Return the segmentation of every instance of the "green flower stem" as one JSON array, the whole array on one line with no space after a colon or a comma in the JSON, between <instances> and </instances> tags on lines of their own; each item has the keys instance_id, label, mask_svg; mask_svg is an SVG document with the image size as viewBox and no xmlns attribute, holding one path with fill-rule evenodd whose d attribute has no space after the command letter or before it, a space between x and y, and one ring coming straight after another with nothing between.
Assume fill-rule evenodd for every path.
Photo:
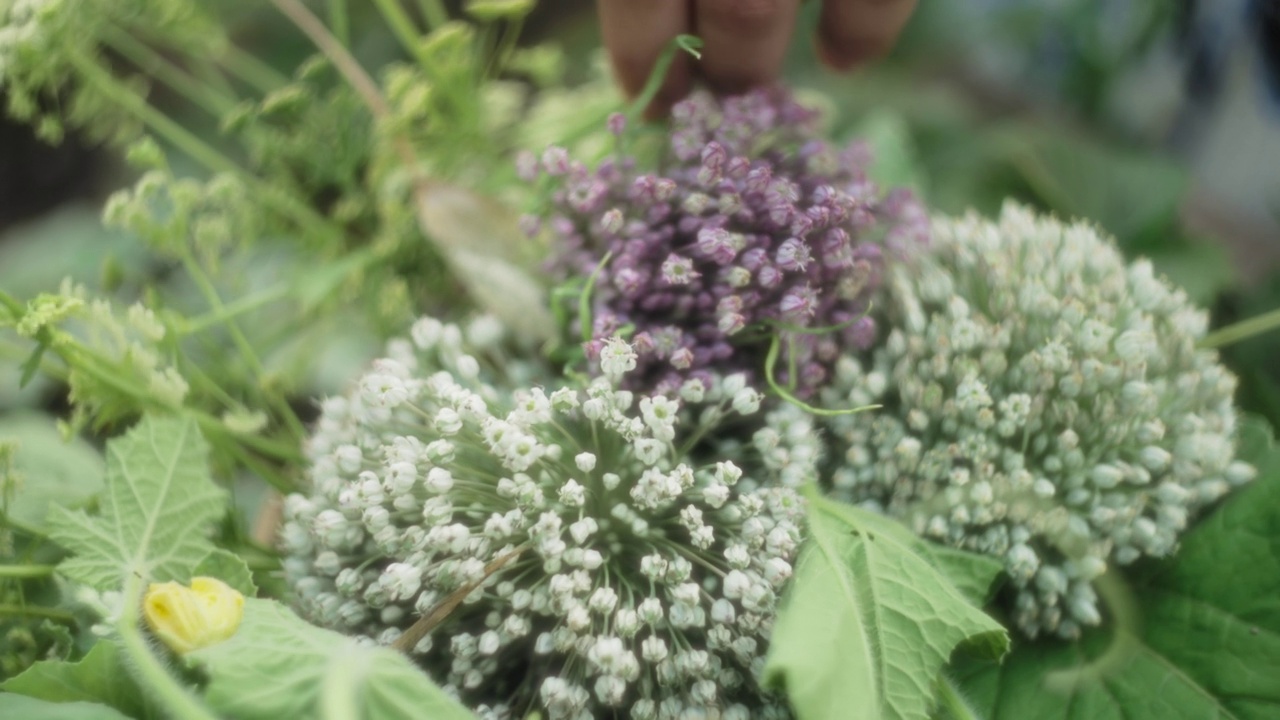
<instances>
[{"instance_id":1,"label":"green flower stem","mask_svg":"<svg viewBox=\"0 0 1280 720\"><path fill-rule=\"evenodd\" d=\"M435 79L430 60L423 51L419 32L408 15L396 0L374 0L385 21L406 52L417 61L421 69L431 79Z\"/></svg>"},{"instance_id":2,"label":"green flower stem","mask_svg":"<svg viewBox=\"0 0 1280 720\"><path fill-rule=\"evenodd\" d=\"M131 661L127 664L144 691L161 705L168 716L180 720L217 720L216 716L171 675L153 651L151 646L143 636L140 628L143 580L137 573L131 575L125 584L121 612L116 628L123 651Z\"/></svg>"},{"instance_id":3,"label":"green flower stem","mask_svg":"<svg viewBox=\"0 0 1280 720\"><path fill-rule=\"evenodd\" d=\"M213 171L230 173L241 177L245 175L243 169L179 124L152 107L122 84L95 61L79 53L73 53L70 57L77 68L91 84L98 86L100 90L189 156Z\"/></svg>"},{"instance_id":4,"label":"green flower stem","mask_svg":"<svg viewBox=\"0 0 1280 720\"><path fill-rule=\"evenodd\" d=\"M0 565L0 578L26 579L41 578L52 576L56 566L50 565Z\"/></svg>"},{"instance_id":5,"label":"green flower stem","mask_svg":"<svg viewBox=\"0 0 1280 720\"><path fill-rule=\"evenodd\" d=\"M144 409L162 409L186 414L194 419L211 442L221 438L226 438L266 456L287 463L303 462L303 457L296 443L283 442L253 435L240 435L232 433L218 418L204 411L186 407L174 407L155 398L145 389L102 369L101 365L110 365L108 361L87 348L77 346L55 348L55 352L71 367L86 374L121 393L132 398ZM293 491L292 483L273 473L264 476L272 485L285 492Z\"/></svg>"},{"instance_id":6,"label":"green flower stem","mask_svg":"<svg viewBox=\"0 0 1280 720\"><path fill-rule=\"evenodd\" d=\"M434 30L444 25L449 19L449 15L443 4L440 0L418 0L418 5L429 30Z\"/></svg>"},{"instance_id":7,"label":"green flower stem","mask_svg":"<svg viewBox=\"0 0 1280 720\"><path fill-rule=\"evenodd\" d=\"M943 673L939 678L937 686L940 703L952 720L978 720L978 716L961 695L952 680Z\"/></svg>"},{"instance_id":8,"label":"green flower stem","mask_svg":"<svg viewBox=\"0 0 1280 720\"><path fill-rule=\"evenodd\" d=\"M225 438L211 439L211 443L229 454L238 462L251 472L261 478L277 491L283 494L288 494L298 490L297 485L289 477L248 452L242 445L235 442L235 437L229 436Z\"/></svg>"},{"instance_id":9,"label":"green flower stem","mask_svg":"<svg viewBox=\"0 0 1280 720\"><path fill-rule=\"evenodd\" d=\"M238 98L223 93L208 84L201 81L160 53L149 47L129 33L107 25L103 32L103 38L114 50L148 74L158 79L174 91L215 116L220 116L235 108Z\"/></svg>"},{"instance_id":10,"label":"green flower stem","mask_svg":"<svg viewBox=\"0 0 1280 720\"><path fill-rule=\"evenodd\" d=\"M764 373L767 384L781 399L814 415L827 417L852 414L872 410L879 409L882 405L874 404L853 408L838 410L820 408L809 404L799 399L787 389L779 385L776 379L776 365L781 346L781 338L780 334L775 334L771 340L766 356ZM793 378L796 370L792 366L791 370Z\"/></svg>"},{"instance_id":11,"label":"green flower stem","mask_svg":"<svg viewBox=\"0 0 1280 720\"><path fill-rule=\"evenodd\" d=\"M25 314L26 309L23 303L11 295L1 290L0 291L0 304L2 304L17 318Z\"/></svg>"},{"instance_id":12,"label":"green flower stem","mask_svg":"<svg viewBox=\"0 0 1280 720\"><path fill-rule=\"evenodd\" d=\"M156 398L146 389L102 368L111 365L111 361L84 346L74 345L55 346L51 348L71 369L79 371L123 394L132 398L146 409L162 409L176 412L179 408Z\"/></svg>"},{"instance_id":13,"label":"green flower stem","mask_svg":"<svg viewBox=\"0 0 1280 720\"><path fill-rule=\"evenodd\" d=\"M212 281L196 261L189 248L184 246L182 252L182 263L209 305L211 310L217 313L225 313L225 306ZM266 376L265 368L253 347L235 320L229 318L223 325L231 335L232 341L256 378L257 386L261 389ZM269 402L295 436L300 438L306 436L306 430L301 421L283 398L263 390Z\"/></svg>"},{"instance_id":14,"label":"green flower stem","mask_svg":"<svg viewBox=\"0 0 1280 720\"><path fill-rule=\"evenodd\" d=\"M251 53L246 52L234 44L228 44L217 62L234 76L264 93L270 93L289 83L291 79L270 66Z\"/></svg>"},{"instance_id":15,"label":"green flower stem","mask_svg":"<svg viewBox=\"0 0 1280 720\"><path fill-rule=\"evenodd\" d=\"M638 121L659 92L678 51L684 51L696 58L701 59L699 50L702 46L701 38L688 34L674 37L661 52L641 92L632 103L626 114L630 125Z\"/></svg>"},{"instance_id":16,"label":"green flower stem","mask_svg":"<svg viewBox=\"0 0 1280 720\"><path fill-rule=\"evenodd\" d=\"M199 333L211 327L226 324L234 318L285 298L290 294L291 289L287 283L281 283L252 295L241 297L224 304L217 310L187 320L179 326L178 331L182 336Z\"/></svg>"},{"instance_id":17,"label":"green flower stem","mask_svg":"<svg viewBox=\"0 0 1280 720\"><path fill-rule=\"evenodd\" d=\"M1280 307L1275 310L1232 324L1206 335L1199 343L1200 348L1216 349L1280 328Z\"/></svg>"},{"instance_id":18,"label":"green flower stem","mask_svg":"<svg viewBox=\"0 0 1280 720\"><path fill-rule=\"evenodd\" d=\"M328 0L329 30L343 46L350 46L349 27L349 10L347 0Z\"/></svg>"},{"instance_id":19,"label":"green flower stem","mask_svg":"<svg viewBox=\"0 0 1280 720\"><path fill-rule=\"evenodd\" d=\"M1052 691L1069 693L1084 685L1099 682L1111 676L1129 661L1141 645L1139 638L1142 631L1142 621L1139 609L1131 590L1117 572L1113 569L1093 581L1094 587L1111 616L1112 636L1110 643L1103 653L1080 665L1045 673L1044 686Z\"/></svg>"},{"instance_id":20,"label":"green flower stem","mask_svg":"<svg viewBox=\"0 0 1280 720\"><path fill-rule=\"evenodd\" d=\"M231 433L219 419L207 413L187 408L186 412L195 419L204 433L228 437L264 456L286 463L300 463L306 461L299 448L293 444L254 435L240 435Z\"/></svg>"},{"instance_id":21,"label":"green flower stem","mask_svg":"<svg viewBox=\"0 0 1280 720\"><path fill-rule=\"evenodd\" d=\"M315 232L334 244L341 244L341 237L327 221L310 207L275 186L252 175L182 126L151 106L145 101L127 88L91 58L77 52L71 55L72 61L88 82L95 85L141 121L186 154L212 171L228 173L238 178L260 197L291 218L305 229Z\"/></svg>"},{"instance_id":22,"label":"green flower stem","mask_svg":"<svg viewBox=\"0 0 1280 720\"><path fill-rule=\"evenodd\" d=\"M0 608L0 617L38 617L65 623L74 623L75 619L71 613L66 611L31 605L20 605L2 604Z\"/></svg>"}]
</instances>

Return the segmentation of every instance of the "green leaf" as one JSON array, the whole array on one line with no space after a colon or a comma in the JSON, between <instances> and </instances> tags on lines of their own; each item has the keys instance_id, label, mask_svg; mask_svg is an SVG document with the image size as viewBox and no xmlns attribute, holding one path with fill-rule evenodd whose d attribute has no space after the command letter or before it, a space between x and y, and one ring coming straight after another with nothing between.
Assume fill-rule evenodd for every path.
<instances>
[{"instance_id":1,"label":"green leaf","mask_svg":"<svg viewBox=\"0 0 1280 720\"><path fill-rule=\"evenodd\" d=\"M120 589L128 576L135 573L147 580L188 580L192 569L214 548L206 536L214 523L226 512L226 494L211 481L207 461L208 449L193 419L147 416L124 437L108 442L107 487L98 518L56 506L50 516L50 537L76 555L60 564L60 570L69 577L99 589Z\"/></svg>"},{"instance_id":2,"label":"green leaf","mask_svg":"<svg viewBox=\"0 0 1280 720\"><path fill-rule=\"evenodd\" d=\"M106 640L99 640L79 662L50 661L37 662L25 671L0 685L1 691L64 704L76 701L104 704L134 718L147 718L155 716L127 671L114 644Z\"/></svg>"},{"instance_id":3,"label":"green leaf","mask_svg":"<svg viewBox=\"0 0 1280 720\"><path fill-rule=\"evenodd\" d=\"M243 559L234 553L220 548L212 551L202 559L192 572L192 576L212 577L220 580L247 597L254 597L257 593L257 587L253 580L252 573Z\"/></svg>"},{"instance_id":4,"label":"green leaf","mask_svg":"<svg viewBox=\"0 0 1280 720\"><path fill-rule=\"evenodd\" d=\"M1004 654L1009 641L1003 628L979 609L932 564L924 544L899 524L865 510L810 496L809 535L796 566L790 592L777 618L764 677L766 685L785 689L799 720L836 720L841 718L894 719L923 719L929 717L940 672L957 646L966 645L990 657Z\"/></svg>"},{"instance_id":5,"label":"green leaf","mask_svg":"<svg viewBox=\"0 0 1280 720\"><path fill-rule=\"evenodd\" d=\"M0 693L0 717L27 720L129 720L129 717L108 706L83 702L52 702L14 694Z\"/></svg>"},{"instance_id":6,"label":"green leaf","mask_svg":"<svg viewBox=\"0 0 1280 720\"><path fill-rule=\"evenodd\" d=\"M1184 290L1193 302L1202 306L1211 306L1221 292L1233 286L1236 281L1235 269L1224 246L1207 241L1191 239L1181 243L1166 243L1163 247L1144 253L1152 262L1157 272L1165 275L1173 283Z\"/></svg>"},{"instance_id":7,"label":"green leaf","mask_svg":"<svg viewBox=\"0 0 1280 720\"><path fill-rule=\"evenodd\" d=\"M19 380L19 389L26 388L39 371L41 362L48 347L47 337L41 337L32 352L24 362L20 365L21 373Z\"/></svg>"},{"instance_id":8,"label":"green leaf","mask_svg":"<svg viewBox=\"0 0 1280 720\"><path fill-rule=\"evenodd\" d=\"M88 504L103 488L104 463L100 453L88 443L78 437L64 442L53 417L34 413L17 413L0 419L0 439L16 441L17 447L14 457L14 469L20 481L12 500L4 509L9 521L29 532L41 534L46 532L46 518L52 505L75 508Z\"/></svg>"},{"instance_id":9,"label":"green leaf","mask_svg":"<svg viewBox=\"0 0 1280 720\"><path fill-rule=\"evenodd\" d=\"M32 297L42 292L53 292L67 276L96 290L101 265L109 257L116 256L120 262L129 267L140 267L147 257L145 245L135 241L128 233L103 227L100 209L89 203L64 204L58 211L44 214L32 221L0 234L0 285L14 297Z\"/></svg>"},{"instance_id":10,"label":"green leaf","mask_svg":"<svg viewBox=\"0 0 1280 720\"><path fill-rule=\"evenodd\" d=\"M868 175L883 188L908 187L922 193L926 189L915 156L915 150L909 127L900 115L891 111L879 110L870 112L853 130L853 136L864 140L872 148L872 163L868 170Z\"/></svg>"},{"instance_id":11,"label":"green leaf","mask_svg":"<svg viewBox=\"0 0 1280 720\"><path fill-rule=\"evenodd\" d=\"M1187 535L1177 556L1136 577L1133 589L1136 606L1141 609L1140 627L1090 633L1080 643L1044 642L1022 644L1005 660L1002 669L967 662L956 670L969 696L988 717L1099 720L1197 720L1201 718L1260 720L1280 717L1280 452L1273 445L1270 429L1258 421L1242 426L1240 456L1256 464L1260 475ZM1108 658L1095 667L1086 664L1109 647Z\"/></svg>"},{"instance_id":12,"label":"green leaf","mask_svg":"<svg viewBox=\"0 0 1280 720\"><path fill-rule=\"evenodd\" d=\"M990 556L965 551L940 545L918 541L920 551L925 552L937 570L951 582L971 604L982 607L989 601L999 585L994 582L1003 570L1003 564Z\"/></svg>"},{"instance_id":13,"label":"green leaf","mask_svg":"<svg viewBox=\"0 0 1280 720\"><path fill-rule=\"evenodd\" d=\"M1177 217L1178 207L1188 183L1187 173L1178 163L1165 157L1102 144L1060 128L1020 127L1010 130L1004 138L1008 158L1038 196L1053 209L1069 217L1089 218L1113 233L1128 250L1148 239L1158 244Z\"/></svg>"},{"instance_id":14,"label":"green leaf","mask_svg":"<svg viewBox=\"0 0 1280 720\"><path fill-rule=\"evenodd\" d=\"M363 645L346 636L308 624L277 601L246 599L242 624L234 636L224 642L192 652L187 657L203 667L209 677L205 700L219 712L241 720L277 720L288 717L329 717L350 720L385 720L429 718L433 720L474 720L475 715L450 698L405 657L389 649Z\"/></svg>"}]
</instances>

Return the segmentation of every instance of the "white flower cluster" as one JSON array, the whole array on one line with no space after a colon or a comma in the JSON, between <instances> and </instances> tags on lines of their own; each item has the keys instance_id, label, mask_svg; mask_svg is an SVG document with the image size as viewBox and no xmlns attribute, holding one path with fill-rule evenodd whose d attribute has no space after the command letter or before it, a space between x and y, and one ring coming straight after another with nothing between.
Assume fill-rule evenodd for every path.
<instances>
[{"instance_id":1,"label":"white flower cluster","mask_svg":"<svg viewBox=\"0 0 1280 720\"><path fill-rule=\"evenodd\" d=\"M838 466L830 478L836 496L877 507L905 520L917 533L1002 559L1017 591L1014 621L1031 636L1044 632L1070 638L1101 619L1091 582L1113 562L1126 565L1142 556L1168 556L1194 513L1253 476L1252 467L1234 460L1234 379L1212 353L1195 347L1207 327L1207 316L1159 278L1145 260L1127 265L1114 246L1089 225L1065 225L1010 203L995 224L973 216L935 221L933 247L910 265L892 268L885 292L892 333L867 363L845 358L824 398L827 404L884 402L884 410L835 418L830 424Z\"/></svg>"},{"instance_id":2,"label":"white flower cluster","mask_svg":"<svg viewBox=\"0 0 1280 720\"><path fill-rule=\"evenodd\" d=\"M487 718L522 718L536 706L551 720L588 720L595 717L662 718L787 718L786 707L757 688L778 598L800 540L804 504L793 490L754 480L725 457L699 461L688 448L724 419L756 411L741 376L732 376L709 388L690 380L680 394L697 413L674 398L637 396L616 384L636 358L624 341L611 341L605 351L607 377L547 391L519 376L522 364L500 353L493 328L461 328L425 318L361 379L351 396L327 400L310 446L312 492L288 497L283 539L287 575L304 614L321 624L390 645L416 620L462 595L462 602L411 650L433 677Z\"/></svg>"}]
</instances>

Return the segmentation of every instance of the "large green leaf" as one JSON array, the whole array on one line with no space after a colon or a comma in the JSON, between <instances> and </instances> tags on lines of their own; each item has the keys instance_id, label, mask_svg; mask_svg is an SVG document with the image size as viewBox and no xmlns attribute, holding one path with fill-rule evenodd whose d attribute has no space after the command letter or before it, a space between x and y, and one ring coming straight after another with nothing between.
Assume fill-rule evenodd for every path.
<instances>
[{"instance_id":1,"label":"large green leaf","mask_svg":"<svg viewBox=\"0 0 1280 720\"><path fill-rule=\"evenodd\" d=\"M149 718L155 715L128 673L114 644L106 640L101 640L78 662L50 661L38 662L19 675L0 684L0 690L58 703L67 703L81 701L109 706L133 718Z\"/></svg>"},{"instance_id":2,"label":"large green leaf","mask_svg":"<svg viewBox=\"0 0 1280 720\"><path fill-rule=\"evenodd\" d=\"M254 597L257 593L257 587L253 579L252 573L244 559L234 553L224 549L218 548L206 555L192 571L192 576L203 576L216 578L247 597Z\"/></svg>"},{"instance_id":3,"label":"large green leaf","mask_svg":"<svg viewBox=\"0 0 1280 720\"><path fill-rule=\"evenodd\" d=\"M33 533L43 533L49 508L55 504L71 508L84 506L103 489L104 464L101 454L91 445L78 437L64 442L53 417L34 413L18 413L0 419L0 441L14 441L17 446L13 467L21 481L11 501L3 508L8 521Z\"/></svg>"},{"instance_id":4,"label":"large green leaf","mask_svg":"<svg viewBox=\"0 0 1280 720\"><path fill-rule=\"evenodd\" d=\"M84 702L52 702L16 694L0 693L0 717L25 720L129 720L129 717L108 706Z\"/></svg>"},{"instance_id":5,"label":"large green leaf","mask_svg":"<svg viewBox=\"0 0 1280 720\"><path fill-rule=\"evenodd\" d=\"M1157 236L1170 227L1177 216L1177 209L1188 183L1186 171L1173 160L1152 154L1106 145L1063 129L1034 126L1016 126L1008 129L1003 136L1008 159L1021 173L1038 197L1059 213L1072 217L1090 218L1117 236L1123 245L1131 248L1134 242L1163 239Z\"/></svg>"},{"instance_id":6,"label":"large green leaf","mask_svg":"<svg viewBox=\"0 0 1280 720\"><path fill-rule=\"evenodd\" d=\"M346 636L308 624L278 602L246 598L243 621L237 633L226 641L191 653L187 656L203 667L209 677L206 700L217 711L238 720L315 717L380 720L429 718L433 720L476 720L473 714L450 698L404 656L389 649L363 645Z\"/></svg>"},{"instance_id":7,"label":"large green leaf","mask_svg":"<svg viewBox=\"0 0 1280 720\"><path fill-rule=\"evenodd\" d=\"M1280 717L1280 456L1264 423L1246 423L1241 434L1241 455L1258 466L1259 477L1188 534L1178 555L1134 579L1134 605L1141 610L1140 627L1090 634L1079 644L1055 642L1028 643L1016 648L1001 668L969 663L957 670L967 692L990 720L1031 717L1070 720L1198 720L1208 718L1268 720ZM1089 662L1108 649L1106 661Z\"/></svg>"},{"instance_id":8,"label":"large green leaf","mask_svg":"<svg viewBox=\"0 0 1280 720\"><path fill-rule=\"evenodd\" d=\"M226 494L211 481L207 460L208 449L193 419L147 416L125 436L108 443L107 484L99 518L55 506L49 518L51 538L76 555L61 564L59 569L69 577L99 589L119 589L134 572L147 580L187 580L192 569L214 548L207 537L211 527L226 511Z\"/></svg>"},{"instance_id":9,"label":"large green leaf","mask_svg":"<svg viewBox=\"0 0 1280 720\"><path fill-rule=\"evenodd\" d=\"M940 671L959 645L968 645L990 657L1004 653L1009 641L1005 629L975 606L932 562L928 547L895 522L858 508L811 496L808 539L797 563L789 595L776 621L764 683L784 689L800 720L885 719L924 719L930 715ZM966 564L965 574L979 571L980 564ZM992 567L986 579L989 584L999 569Z\"/></svg>"}]
</instances>

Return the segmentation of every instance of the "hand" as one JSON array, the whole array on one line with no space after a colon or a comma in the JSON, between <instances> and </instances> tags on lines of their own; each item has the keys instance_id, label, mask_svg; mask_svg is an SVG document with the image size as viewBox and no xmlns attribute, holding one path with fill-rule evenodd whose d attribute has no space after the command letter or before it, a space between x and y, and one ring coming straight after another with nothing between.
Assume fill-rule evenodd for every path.
<instances>
[{"instance_id":1,"label":"hand","mask_svg":"<svg viewBox=\"0 0 1280 720\"><path fill-rule=\"evenodd\" d=\"M663 47L679 33L695 34L703 40L702 57L695 67L698 74L715 92L734 93L777 79L793 30L801 0L597 0L603 39L622 90L632 98L641 91ZM912 13L917 0L823 0L816 45L820 59L835 70L847 70L889 51ZM694 67L692 58L680 52L647 114L662 116L692 87Z\"/></svg>"}]
</instances>

